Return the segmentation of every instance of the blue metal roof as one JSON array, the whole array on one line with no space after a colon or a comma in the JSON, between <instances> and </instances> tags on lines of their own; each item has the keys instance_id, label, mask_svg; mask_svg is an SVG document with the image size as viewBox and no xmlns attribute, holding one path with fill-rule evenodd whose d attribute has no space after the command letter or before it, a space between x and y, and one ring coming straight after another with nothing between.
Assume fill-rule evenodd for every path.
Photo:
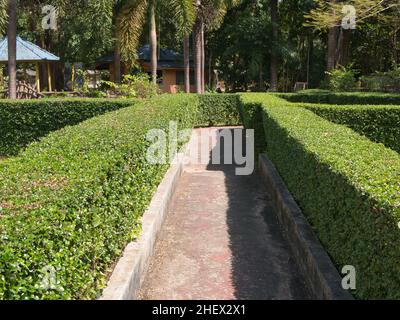
<instances>
[{"instance_id":1,"label":"blue metal roof","mask_svg":"<svg viewBox=\"0 0 400 320\"><path fill-rule=\"evenodd\" d=\"M180 54L174 51L169 49L165 49L161 48L160 50L159 48L159 61L183 61L183 55ZM145 45L138 49L138 56L140 60L149 61L150 61L150 45Z\"/></svg>"},{"instance_id":2,"label":"blue metal roof","mask_svg":"<svg viewBox=\"0 0 400 320\"><path fill-rule=\"evenodd\" d=\"M165 49L161 48L159 51L159 57L157 65L159 69L184 69L183 55L174 51L169 49ZM144 45L138 49L138 60L144 65L150 67L150 45ZM112 63L114 60L114 55L113 54L105 56L98 59L97 62L99 64ZM190 65L191 69L194 66L192 57L190 60Z\"/></svg>"},{"instance_id":3,"label":"blue metal roof","mask_svg":"<svg viewBox=\"0 0 400 320\"><path fill-rule=\"evenodd\" d=\"M34 44L19 37L17 37L17 62L54 61L58 61L61 59L54 55ZM0 62L8 62L8 43L7 36L0 41Z\"/></svg>"},{"instance_id":4,"label":"blue metal roof","mask_svg":"<svg viewBox=\"0 0 400 320\"><path fill-rule=\"evenodd\" d=\"M183 63L183 55L172 50L160 48L159 51L159 57L158 62L164 62L179 63L179 62ZM144 61L150 61L150 45L144 45L138 49L138 59ZM110 63L114 61L114 55L112 54L110 55L104 56L98 59L97 62L104 63ZM192 61L192 58L189 59Z\"/></svg>"}]
</instances>

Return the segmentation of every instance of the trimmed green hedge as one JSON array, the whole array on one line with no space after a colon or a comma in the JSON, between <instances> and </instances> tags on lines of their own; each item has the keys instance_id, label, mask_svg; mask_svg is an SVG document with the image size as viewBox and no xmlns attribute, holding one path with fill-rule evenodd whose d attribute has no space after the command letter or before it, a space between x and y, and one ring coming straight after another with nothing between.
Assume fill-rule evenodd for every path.
<instances>
[{"instance_id":1,"label":"trimmed green hedge","mask_svg":"<svg viewBox=\"0 0 400 320\"><path fill-rule=\"evenodd\" d=\"M268 155L275 165L323 244L339 269L346 264L355 266L357 274L357 289L354 294L360 298L383 298L400 299L400 232L399 228L400 214L400 155L380 144L375 143L345 126L331 123L310 111L270 95L256 95L248 94L241 97L243 104L256 103L262 105L264 117L264 124Z\"/></svg>"},{"instance_id":2,"label":"trimmed green hedge","mask_svg":"<svg viewBox=\"0 0 400 320\"><path fill-rule=\"evenodd\" d=\"M400 94L390 93L367 93L361 92L343 93L339 93L323 90L306 90L295 93L277 94L278 96L283 98L291 102L316 103L332 104L343 105L352 105L350 104L359 105L400 105Z\"/></svg>"},{"instance_id":3,"label":"trimmed green hedge","mask_svg":"<svg viewBox=\"0 0 400 320\"><path fill-rule=\"evenodd\" d=\"M238 109L239 99L238 95L232 94L207 94L203 95L198 95L199 103L199 110L198 115L197 126L218 126L229 125L233 126L241 124Z\"/></svg>"},{"instance_id":4,"label":"trimmed green hedge","mask_svg":"<svg viewBox=\"0 0 400 320\"><path fill-rule=\"evenodd\" d=\"M0 162L0 292L0 299L94 299L106 284L107 276L126 244L136 236L140 228L140 219L169 165L151 165L146 160L146 151L150 143L145 138L147 131L153 128L168 129L170 119L178 121L179 129L192 128L196 120L198 99L194 96L177 95L159 97L149 101L138 101L135 106L108 113L86 121L74 127L66 127L45 137L39 142L34 142L18 156ZM57 282L53 290L44 290L41 286L42 281L46 282L46 272L55 272Z\"/></svg>"},{"instance_id":5,"label":"trimmed green hedge","mask_svg":"<svg viewBox=\"0 0 400 320\"><path fill-rule=\"evenodd\" d=\"M392 106L359 106L355 105L347 106L336 106L329 105L325 106L313 106L307 107L318 115L332 122L345 125L357 132L376 142L381 143L394 150L400 153L400 107Z\"/></svg>"},{"instance_id":6,"label":"trimmed green hedge","mask_svg":"<svg viewBox=\"0 0 400 320\"><path fill-rule=\"evenodd\" d=\"M208 125L237 125L241 123L256 130L256 147L267 151L319 237L339 269L344 265L355 265L357 272L357 296L361 298L400 298L400 235L398 223L400 219L400 155L380 144L374 143L345 126L330 122L314 113L319 106L291 103L269 94L220 95L164 95L151 100L135 101L135 105L96 117L72 127L65 127L33 143L17 156L0 162L0 282L0 299L93 299L101 293L113 264L120 255L124 247L140 231L140 218L169 165L149 165L145 158L149 143L144 137L151 128L168 129L170 120L178 120L179 129ZM57 282L53 290L42 290L41 285L47 267L54 271ZM115 102L108 100L99 100L100 113L113 109L100 106L104 102ZM390 114L391 107L374 108ZM337 107L331 106L328 112L336 113ZM120 108L131 102L123 101L116 108ZM343 119L347 116L340 112L337 118ZM359 122L365 124L364 114ZM386 116L379 116L381 122Z\"/></svg>"},{"instance_id":7,"label":"trimmed green hedge","mask_svg":"<svg viewBox=\"0 0 400 320\"><path fill-rule=\"evenodd\" d=\"M263 128L261 103L255 98L265 97L265 94L259 93L255 93L251 95L251 99L245 99L250 96L250 95L244 94L240 96L239 103L239 109L241 121L246 129L254 129L255 147L256 160L260 153L264 152L266 147L266 143L265 136Z\"/></svg>"},{"instance_id":8,"label":"trimmed green hedge","mask_svg":"<svg viewBox=\"0 0 400 320\"><path fill-rule=\"evenodd\" d=\"M52 131L54 131L68 125L74 125L87 119L107 112L132 105L132 101L125 100L95 99L42 99L40 100L26 100L18 101L2 100L0 103L0 156L6 156L15 155L25 146Z\"/></svg>"}]
</instances>

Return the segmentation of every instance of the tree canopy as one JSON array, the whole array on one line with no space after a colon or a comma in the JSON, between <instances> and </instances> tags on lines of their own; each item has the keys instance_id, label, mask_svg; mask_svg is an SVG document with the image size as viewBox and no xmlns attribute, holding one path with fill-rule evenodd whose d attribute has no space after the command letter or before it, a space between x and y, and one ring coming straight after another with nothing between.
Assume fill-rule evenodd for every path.
<instances>
[{"instance_id":1,"label":"tree canopy","mask_svg":"<svg viewBox=\"0 0 400 320\"><path fill-rule=\"evenodd\" d=\"M195 36L196 22L200 20L203 25L204 39L204 55L198 54L207 63L199 65L211 75L216 69L231 90L265 90L271 87L272 72L277 72L279 90L290 90L297 81L305 81L312 87L318 87L325 77L327 58L334 62L333 67L351 66L359 76L391 70L400 64L400 3L396 0L354 0L350 1L328 0L302 0L278 1L276 10L271 0L170 0L34 0L29 1L18 1L18 34L57 54L63 61L82 62L92 66L97 57L111 53L119 40L123 55L134 57L138 46L149 43L149 5L154 2L157 39L157 45L183 52L183 38L191 35ZM44 30L41 26L44 15L42 7L50 4L57 8L57 30ZM354 6L356 27L349 30L342 29L341 22L349 13L343 6ZM0 28L5 34L7 23L7 0L0 0ZM210 76L203 80L208 86L214 86L214 81ZM277 71L270 67L274 59ZM196 57L195 53L196 48L192 48L192 57Z\"/></svg>"}]
</instances>

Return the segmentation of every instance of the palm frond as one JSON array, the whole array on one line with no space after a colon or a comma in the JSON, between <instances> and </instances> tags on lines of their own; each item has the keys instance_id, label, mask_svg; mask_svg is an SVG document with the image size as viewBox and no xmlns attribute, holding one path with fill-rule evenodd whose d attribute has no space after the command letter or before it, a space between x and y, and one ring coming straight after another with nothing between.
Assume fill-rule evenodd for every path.
<instances>
[{"instance_id":1,"label":"palm frond","mask_svg":"<svg viewBox=\"0 0 400 320\"><path fill-rule=\"evenodd\" d=\"M146 17L148 10L148 0L134 0L128 1L121 9L118 15L117 20L117 40L120 47L123 58L129 63L133 63L136 57L136 53L139 42L140 37Z\"/></svg>"},{"instance_id":2,"label":"palm frond","mask_svg":"<svg viewBox=\"0 0 400 320\"><path fill-rule=\"evenodd\" d=\"M0 0L0 32L1 34L5 34L7 27L8 15L7 11L8 7L8 0Z\"/></svg>"},{"instance_id":3,"label":"palm frond","mask_svg":"<svg viewBox=\"0 0 400 320\"><path fill-rule=\"evenodd\" d=\"M215 30L219 28L223 22L226 14L229 9L234 7L240 4L241 0L202 0L201 5L197 10L197 14L200 15L204 22L207 29L210 30Z\"/></svg>"},{"instance_id":4,"label":"palm frond","mask_svg":"<svg viewBox=\"0 0 400 320\"><path fill-rule=\"evenodd\" d=\"M168 0L168 5L172 12L177 25L178 31L181 35L186 35L190 33L196 18L196 13L194 4L192 0Z\"/></svg>"}]
</instances>

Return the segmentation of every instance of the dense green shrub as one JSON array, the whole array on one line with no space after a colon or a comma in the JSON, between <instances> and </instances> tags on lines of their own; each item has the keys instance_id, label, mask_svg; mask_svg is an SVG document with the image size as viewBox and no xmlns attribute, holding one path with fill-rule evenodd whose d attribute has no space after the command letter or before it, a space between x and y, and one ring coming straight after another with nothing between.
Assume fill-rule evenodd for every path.
<instances>
[{"instance_id":1,"label":"dense green shrub","mask_svg":"<svg viewBox=\"0 0 400 320\"><path fill-rule=\"evenodd\" d=\"M199 103L199 108L197 125L202 126L239 125L240 123L240 118L238 109L239 99L237 95L233 94L206 94L204 95L198 95Z\"/></svg>"},{"instance_id":2,"label":"dense green shrub","mask_svg":"<svg viewBox=\"0 0 400 320\"><path fill-rule=\"evenodd\" d=\"M327 72L328 76L329 85L329 89L333 91L342 92L350 92L355 90L357 86L357 81L355 75L355 71L350 68L340 67L342 68L335 69L329 72Z\"/></svg>"},{"instance_id":3,"label":"dense green shrub","mask_svg":"<svg viewBox=\"0 0 400 320\"><path fill-rule=\"evenodd\" d=\"M347 106L341 106L327 105L325 106L310 106L308 108L320 116L332 122L345 125L351 128L355 131L363 135L376 142L381 143L394 150L400 153L400 107L392 106L359 106L355 105Z\"/></svg>"},{"instance_id":4,"label":"dense green shrub","mask_svg":"<svg viewBox=\"0 0 400 320\"><path fill-rule=\"evenodd\" d=\"M82 99L45 99L41 100L0 101L0 156L8 156L17 154L19 150L35 140L53 131L68 125L74 125L84 120L104 113L108 111L114 110L132 105L132 101L120 100Z\"/></svg>"},{"instance_id":5,"label":"dense green shrub","mask_svg":"<svg viewBox=\"0 0 400 320\"><path fill-rule=\"evenodd\" d=\"M241 121L246 129L254 129L255 145L255 151L256 155L257 155L265 151L266 144L264 131L263 128L263 121L261 104L253 98L258 97L265 97L265 94L257 94L255 93L251 95L252 99L248 101L246 100L247 94L242 95L239 104L239 106Z\"/></svg>"},{"instance_id":6,"label":"dense green shrub","mask_svg":"<svg viewBox=\"0 0 400 320\"><path fill-rule=\"evenodd\" d=\"M329 91L323 90L306 90L291 94L290 93L280 94L276 94L279 96L291 102L320 103L328 104L347 105L355 104L358 105L400 105L400 94L378 93L363 93L359 92L349 93L337 93Z\"/></svg>"},{"instance_id":7,"label":"dense green shrub","mask_svg":"<svg viewBox=\"0 0 400 320\"><path fill-rule=\"evenodd\" d=\"M193 127L197 113L197 96L160 96L150 101L138 101L135 106L118 110L86 121L74 127L66 127L45 137L39 142L34 142L18 156L0 162L0 299L80 299L95 298L104 286L110 269L126 245L137 233L140 228L140 218L148 205L153 194L169 165L150 165L145 158L149 143L145 138L147 131L153 128L167 129L170 120L177 120L180 129ZM55 272L57 282L53 290L44 290L40 285L46 272Z\"/></svg>"},{"instance_id":8,"label":"dense green shrub","mask_svg":"<svg viewBox=\"0 0 400 320\"><path fill-rule=\"evenodd\" d=\"M136 98L151 98L155 96L159 93L158 85L153 83L150 79L149 75L142 73L141 74L131 75L124 75L121 83L116 83L108 81L102 81L102 89L107 92L121 97Z\"/></svg>"},{"instance_id":9,"label":"dense green shrub","mask_svg":"<svg viewBox=\"0 0 400 320\"><path fill-rule=\"evenodd\" d=\"M374 74L369 76L365 76L361 77L361 81L364 88L369 91L393 92L400 92L400 65L392 70L385 72L377 72Z\"/></svg>"},{"instance_id":10,"label":"dense green shrub","mask_svg":"<svg viewBox=\"0 0 400 320\"><path fill-rule=\"evenodd\" d=\"M99 90L90 90L86 95L87 97L92 98L107 98L107 93L104 92Z\"/></svg>"},{"instance_id":11,"label":"dense green shrub","mask_svg":"<svg viewBox=\"0 0 400 320\"><path fill-rule=\"evenodd\" d=\"M357 285L356 296L360 298L400 298L400 234L399 230L400 212L400 155L380 144L376 144L345 126L332 123L318 116L311 111L294 105L269 95L242 95L242 103L260 103L264 111L264 124L267 143L267 153L275 165L323 244L339 269L346 264L355 266L357 273Z\"/></svg>"}]
</instances>

